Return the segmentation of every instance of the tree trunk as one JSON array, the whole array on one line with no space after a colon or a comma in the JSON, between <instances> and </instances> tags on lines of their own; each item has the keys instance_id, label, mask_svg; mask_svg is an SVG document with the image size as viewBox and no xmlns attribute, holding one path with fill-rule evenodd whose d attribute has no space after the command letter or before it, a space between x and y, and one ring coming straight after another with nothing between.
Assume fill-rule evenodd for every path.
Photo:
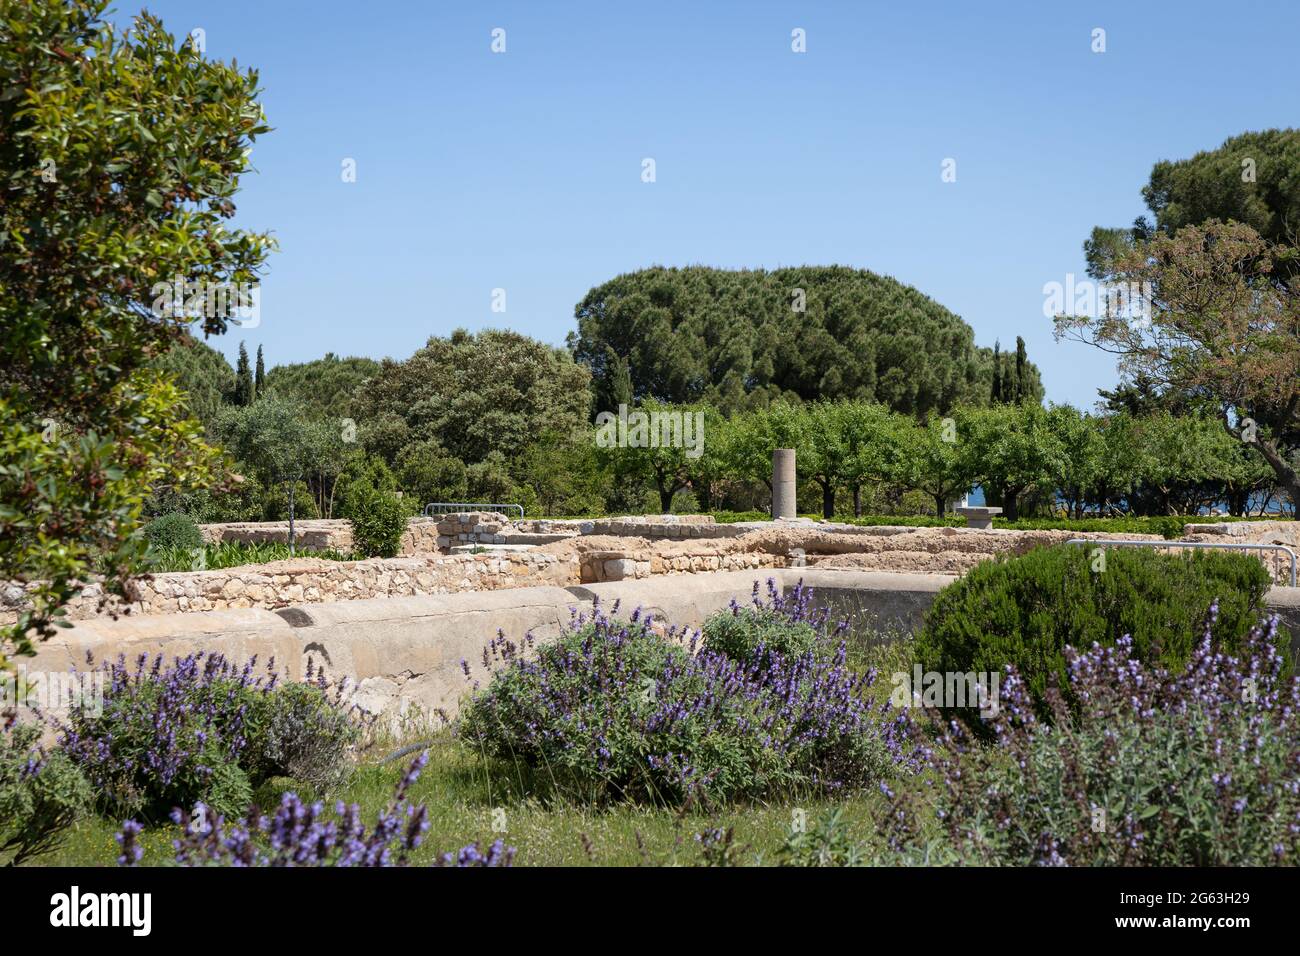
<instances>
[{"instance_id":1,"label":"tree trunk","mask_svg":"<svg viewBox=\"0 0 1300 956\"><path fill-rule=\"evenodd\" d=\"M853 505L855 518L862 518L861 491L861 484L855 484L852 489L853 493Z\"/></svg>"},{"instance_id":2,"label":"tree trunk","mask_svg":"<svg viewBox=\"0 0 1300 956\"><path fill-rule=\"evenodd\" d=\"M1008 521L1015 521L1019 519L1018 508L1018 504L1019 492L1011 489L1004 489L1001 496L1002 500L1003 514L1004 518Z\"/></svg>"},{"instance_id":3,"label":"tree trunk","mask_svg":"<svg viewBox=\"0 0 1300 956\"><path fill-rule=\"evenodd\" d=\"M1278 482L1292 502L1300 507L1300 478L1295 471L1271 443L1257 438L1253 444L1277 475ZM1297 515L1293 511L1293 520Z\"/></svg>"},{"instance_id":4,"label":"tree trunk","mask_svg":"<svg viewBox=\"0 0 1300 956\"><path fill-rule=\"evenodd\" d=\"M829 482L821 483L823 491L823 517L829 520L834 517L835 502L835 489L833 484Z\"/></svg>"},{"instance_id":5,"label":"tree trunk","mask_svg":"<svg viewBox=\"0 0 1300 956\"><path fill-rule=\"evenodd\" d=\"M708 513L712 511L712 487L711 482L703 481L696 485L692 485L696 493L701 512Z\"/></svg>"},{"instance_id":6,"label":"tree trunk","mask_svg":"<svg viewBox=\"0 0 1300 956\"><path fill-rule=\"evenodd\" d=\"M295 539L294 508L295 488L296 482L290 482L288 485L288 501L289 533L288 537L290 553L292 557L295 553Z\"/></svg>"},{"instance_id":7,"label":"tree trunk","mask_svg":"<svg viewBox=\"0 0 1300 956\"><path fill-rule=\"evenodd\" d=\"M658 488L661 505L661 513L666 514L671 513L672 501L675 489L661 485Z\"/></svg>"},{"instance_id":8,"label":"tree trunk","mask_svg":"<svg viewBox=\"0 0 1300 956\"><path fill-rule=\"evenodd\" d=\"M945 516L947 502L944 495L940 494L936 494L933 496L936 506L937 517L941 519Z\"/></svg>"}]
</instances>

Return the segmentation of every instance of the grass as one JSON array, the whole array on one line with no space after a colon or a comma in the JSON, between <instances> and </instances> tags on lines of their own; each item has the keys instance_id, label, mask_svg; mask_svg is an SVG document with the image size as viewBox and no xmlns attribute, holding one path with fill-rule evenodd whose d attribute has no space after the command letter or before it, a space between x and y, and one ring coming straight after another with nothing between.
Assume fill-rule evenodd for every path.
<instances>
[{"instance_id":1,"label":"grass","mask_svg":"<svg viewBox=\"0 0 1300 956\"><path fill-rule=\"evenodd\" d=\"M288 544L279 542L244 543L239 541L203 545L201 556L198 549L172 548L149 550L147 571L155 573L202 570L213 570L285 560L291 557L306 557L337 561L355 560L355 555L330 549L318 550L299 548L291 556Z\"/></svg>"},{"instance_id":2,"label":"grass","mask_svg":"<svg viewBox=\"0 0 1300 956\"><path fill-rule=\"evenodd\" d=\"M856 795L845 800L814 799L721 808L713 812L698 809L685 811L619 804L603 807L548 802L521 791L521 784L505 766L487 766L455 740L445 735L430 747L430 762L411 792L412 800L428 805L430 827L414 861L418 866L477 840L486 845L499 838L518 849L515 865L572 866L694 865L701 861L695 835L708 828L734 828L740 862L772 861L790 833L797 809L804 811L809 825L835 808L842 811L842 819L853 839L870 845L878 841L873 821L880 813L884 799L875 794ZM87 867L116 865L118 823L94 816L77 823L54 851L33 861L36 865ZM361 806L363 820L371 820L388 801L408 762L406 758L384 765L372 763L359 767L338 799ZM144 850L141 866L170 865L177 828L168 826L147 829L139 841ZM504 820L505 832L496 832L492 826Z\"/></svg>"},{"instance_id":3,"label":"grass","mask_svg":"<svg viewBox=\"0 0 1300 956\"><path fill-rule=\"evenodd\" d=\"M775 863L800 810L808 828L837 809L848 837L868 848L881 846L876 824L884 810L884 798L876 791L833 797L794 794L771 802L677 809L621 803L594 805L556 796L542 775L504 761L488 761L456 739L447 729L432 731L433 722L416 720L399 736L378 730L345 788L323 799L328 807L338 800L358 804L367 823L386 805L414 754L383 764L383 757L412 739L431 740L428 765L410 792L411 801L428 805L430 827L413 863L426 865L440 855L477 841L485 846L499 838L518 849L514 865L561 866L697 865L702 860L695 834L712 828L733 829L736 863ZM119 821L92 815L73 825L53 851L32 861L30 865L88 867L117 865ZM880 673L873 691L883 697L891 693L890 673L911 669L911 637L859 627L849 635L849 665L860 672L873 667ZM178 827L167 825L147 828L140 838L143 866L166 866L173 862L172 842L179 834ZM276 794L290 787L306 800L321 796L281 780L265 783L256 797L263 810L276 802ZM493 829L504 818L505 832Z\"/></svg>"}]
</instances>

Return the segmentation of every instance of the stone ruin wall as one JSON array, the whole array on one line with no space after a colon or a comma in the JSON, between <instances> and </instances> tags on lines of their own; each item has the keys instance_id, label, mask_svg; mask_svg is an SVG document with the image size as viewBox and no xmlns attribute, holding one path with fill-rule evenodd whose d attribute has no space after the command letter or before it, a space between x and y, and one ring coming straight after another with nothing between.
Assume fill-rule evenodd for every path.
<instances>
[{"instance_id":1,"label":"stone ruin wall","mask_svg":"<svg viewBox=\"0 0 1300 956\"><path fill-rule=\"evenodd\" d=\"M145 575L133 580L127 600L114 597L104 601L101 585L92 582L68 609L70 620L81 620L124 612L152 615L249 607L275 609L294 605L359 599L432 595L543 585L566 587L643 578L663 574L807 567L959 574L1001 553L1014 555L1075 537L1102 538L1108 535L1055 531L979 530L949 527L859 526L804 521L716 524L710 516L651 516L580 521L536 519L512 522L501 514L469 513L411 519L403 538L401 557L340 562L307 557L227 569ZM1188 525L1188 540L1271 541L1296 546L1300 528L1296 522L1257 522L1249 527L1239 524ZM352 544L348 521L311 520L295 524L303 547L345 550ZM207 540L285 540L287 523L203 525ZM0 624L13 621L24 602L25 588L11 584L0 588ZM1277 554L1263 556L1278 580L1284 581L1290 562ZM1130 535L1135 539L1159 541L1156 535Z\"/></svg>"}]
</instances>

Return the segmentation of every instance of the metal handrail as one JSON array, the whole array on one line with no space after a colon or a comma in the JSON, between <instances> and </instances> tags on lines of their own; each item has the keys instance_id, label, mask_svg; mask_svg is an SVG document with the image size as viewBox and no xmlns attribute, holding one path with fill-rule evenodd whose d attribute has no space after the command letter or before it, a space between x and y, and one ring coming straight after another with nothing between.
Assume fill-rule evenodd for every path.
<instances>
[{"instance_id":1,"label":"metal handrail","mask_svg":"<svg viewBox=\"0 0 1300 956\"><path fill-rule=\"evenodd\" d=\"M1241 550L1267 550L1285 552L1290 558L1290 570L1289 579L1291 587L1296 587L1297 579L1297 553L1288 546L1277 544L1247 543L1188 542L1175 540L1155 541L1124 539L1092 539L1076 538L1067 540L1065 544L1086 544L1132 546L1170 547Z\"/></svg>"},{"instance_id":2,"label":"metal handrail","mask_svg":"<svg viewBox=\"0 0 1300 956\"><path fill-rule=\"evenodd\" d=\"M430 517L437 513L451 513L475 511L483 512L487 511L505 513L506 509L511 509L517 511L517 516L521 521L524 517L524 507L520 504L516 504L469 502L454 503L440 502L431 502L426 505L423 512L426 517Z\"/></svg>"}]
</instances>

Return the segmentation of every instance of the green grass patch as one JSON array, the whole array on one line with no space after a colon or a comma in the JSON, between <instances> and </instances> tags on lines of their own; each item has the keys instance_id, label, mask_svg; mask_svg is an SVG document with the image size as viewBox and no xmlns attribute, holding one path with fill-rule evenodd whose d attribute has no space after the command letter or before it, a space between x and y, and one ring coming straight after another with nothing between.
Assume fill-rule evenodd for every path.
<instances>
[{"instance_id":1,"label":"green grass patch","mask_svg":"<svg viewBox=\"0 0 1300 956\"><path fill-rule=\"evenodd\" d=\"M352 554L331 549L309 549L298 547L292 555L287 543L275 542L246 543L240 542L223 542L218 544L206 544L200 548L170 548L150 549L147 555L147 571L155 573L183 571L214 570L286 560L292 557L342 561L356 560Z\"/></svg>"}]
</instances>

